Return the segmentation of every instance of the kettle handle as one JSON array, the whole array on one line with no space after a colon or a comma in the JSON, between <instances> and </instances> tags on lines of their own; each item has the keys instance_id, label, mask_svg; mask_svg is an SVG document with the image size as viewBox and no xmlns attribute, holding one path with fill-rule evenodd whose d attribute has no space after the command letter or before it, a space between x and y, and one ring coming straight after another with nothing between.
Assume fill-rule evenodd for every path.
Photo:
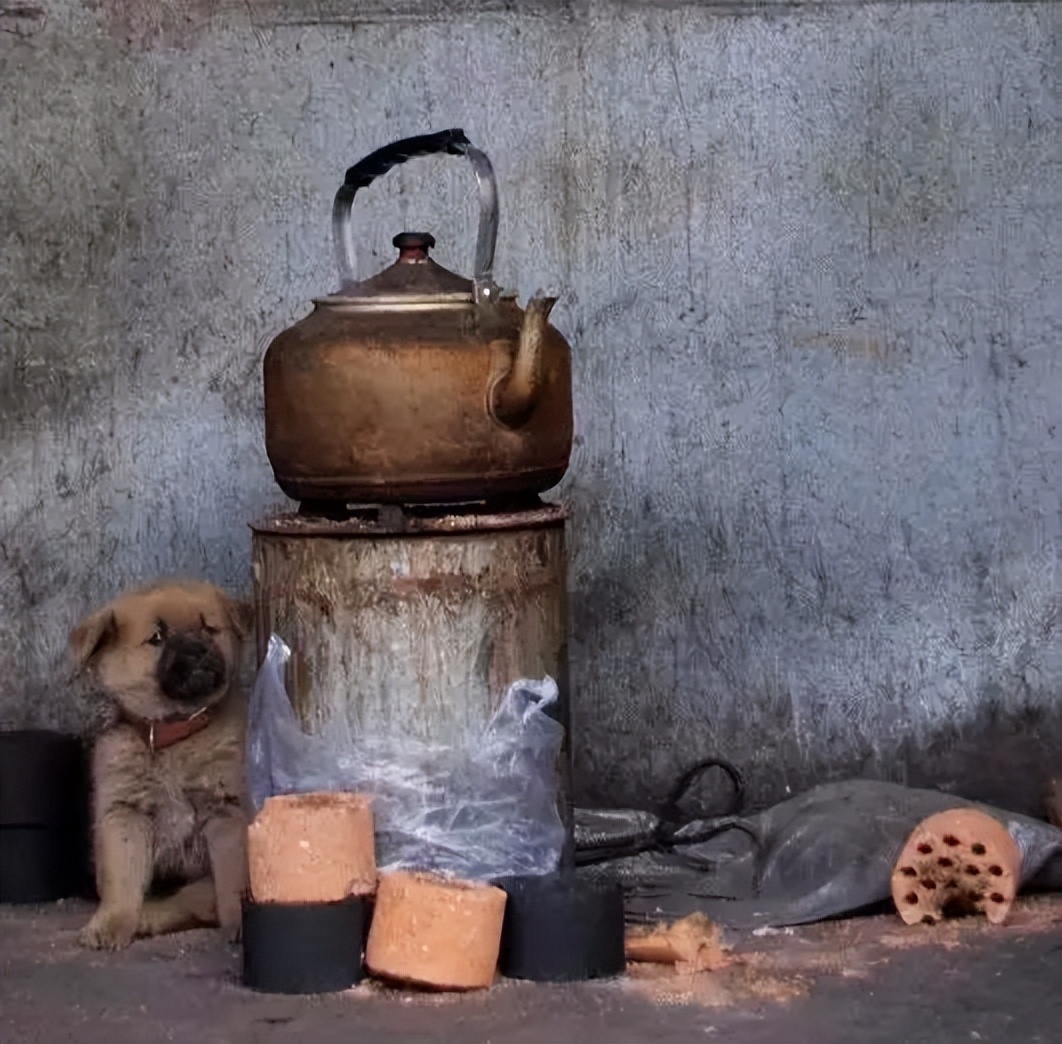
<instances>
[{"instance_id":1,"label":"kettle handle","mask_svg":"<svg viewBox=\"0 0 1062 1044\"><path fill-rule=\"evenodd\" d=\"M353 241L351 225L352 204L357 191L366 187L393 167L415 157L441 153L458 156L465 155L471 161L478 185L480 209L473 283L477 304L489 300L497 291L492 279L492 270L498 229L498 203L497 188L492 165L485 153L472 146L462 129L456 128L435 133L403 139L378 149L348 169L334 200L332 221L335 253L341 279L344 284L355 282Z\"/></svg>"}]
</instances>

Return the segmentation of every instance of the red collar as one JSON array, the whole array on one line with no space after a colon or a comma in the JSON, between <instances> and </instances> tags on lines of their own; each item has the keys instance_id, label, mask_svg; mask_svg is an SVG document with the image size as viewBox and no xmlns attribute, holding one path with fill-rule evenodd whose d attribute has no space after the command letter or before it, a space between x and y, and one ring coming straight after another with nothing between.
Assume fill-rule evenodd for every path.
<instances>
[{"instance_id":1,"label":"red collar","mask_svg":"<svg viewBox=\"0 0 1062 1044\"><path fill-rule=\"evenodd\" d=\"M135 728L152 753L169 747L205 729L212 722L208 707L203 707L188 716L180 716L163 719L149 719L128 713L123 713L123 720Z\"/></svg>"}]
</instances>

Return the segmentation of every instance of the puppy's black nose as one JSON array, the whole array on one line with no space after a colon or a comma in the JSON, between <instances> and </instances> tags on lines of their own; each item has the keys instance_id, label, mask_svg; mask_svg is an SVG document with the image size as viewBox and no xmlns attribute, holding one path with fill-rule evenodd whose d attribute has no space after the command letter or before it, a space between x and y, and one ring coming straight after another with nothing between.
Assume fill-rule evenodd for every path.
<instances>
[{"instance_id":1,"label":"puppy's black nose","mask_svg":"<svg viewBox=\"0 0 1062 1044\"><path fill-rule=\"evenodd\" d=\"M194 636L177 634L166 640L157 664L156 676L163 693L169 698L183 702L197 702L213 694L226 683L226 668L224 658L214 643Z\"/></svg>"}]
</instances>

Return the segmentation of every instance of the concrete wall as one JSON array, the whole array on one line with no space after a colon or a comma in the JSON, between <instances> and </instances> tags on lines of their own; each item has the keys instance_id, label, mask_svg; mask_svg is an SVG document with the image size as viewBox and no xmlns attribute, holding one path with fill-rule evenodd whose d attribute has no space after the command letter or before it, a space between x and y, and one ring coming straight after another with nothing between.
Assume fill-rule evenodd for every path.
<instances>
[{"instance_id":1,"label":"concrete wall","mask_svg":"<svg viewBox=\"0 0 1062 1044\"><path fill-rule=\"evenodd\" d=\"M682 764L716 752L745 768L758 801L849 772L940 785L1030 808L1060 749L1060 447L1062 352L1059 8L1051 3L860 4L382 2L40 0L2 8L2 371L0 449L0 723L77 725L84 711L70 700L64 635L80 614L125 584L164 571L195 571L247 591L250 519L281 503L263 452L260 362L267 341L335 283L328 226L331 198L348 164L403 135L460 125L494 160L503 195L497 276L524 296L543 284L566 291L554 319L574 345L578 443L561 495L571 503L572 670L575 687L577 781L585 798L644 801L660 796ZM356 203L363 273L389 263L391 234L409 227L433 231L441 263L468 272L473 250L475 186L464 162L436 158L407 165L376 184Z\"/></svg>"}]
</instances>

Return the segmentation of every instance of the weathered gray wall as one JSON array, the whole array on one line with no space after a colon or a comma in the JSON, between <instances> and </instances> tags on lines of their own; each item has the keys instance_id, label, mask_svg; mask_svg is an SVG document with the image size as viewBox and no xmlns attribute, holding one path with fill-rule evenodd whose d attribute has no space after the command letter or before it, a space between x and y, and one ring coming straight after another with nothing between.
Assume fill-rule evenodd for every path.
<instances>
[{"instance_id":1,"label":"weathered gray wall","mask_svg":"<svg viewBox=\"0 0 1062 1044\"><path fill-rule=\"evenodd\" d=\"M574 345L579 442L562 493L574 507L571 535L577 774L584 795L622 800L659 796L681 764L716 751L746 768L760 800L848 771L948 786L1028 807L1060 750L1060 446L1062 354L1059 7L1045 4L528 3L365 2L40 0L2 7L2 199L0 501L0 723L77 724L66 694L65 632L79 614L127 583L165 570L202 573L247 590L250 519L281 502L263 452L260 365L266 342L333 284L328 208L345 167L378 145L404 135L459 125L493 157L503 192L498 277L525 295L542 283L567 290L554 316ZM364 271L388 262L390 235L407 227L433 231L442 263L468 271L475 202L469 169L448 158L406 165L358 198Z\"/></svg>"}]
</instances>

